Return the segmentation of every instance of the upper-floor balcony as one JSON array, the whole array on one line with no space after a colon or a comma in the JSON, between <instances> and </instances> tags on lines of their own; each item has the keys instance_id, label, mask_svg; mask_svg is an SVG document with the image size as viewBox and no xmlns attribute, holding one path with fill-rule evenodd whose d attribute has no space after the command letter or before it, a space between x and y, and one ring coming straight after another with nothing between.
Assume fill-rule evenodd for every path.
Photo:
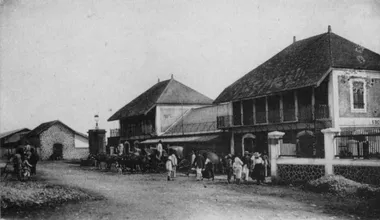
<instances>
[{"instance_id":1,"label":"upper-floor balcony","mask_svg":"<svg viewBox=\"0 0 380 220\"><path fill-rule=\"evenodd\" d=\"M225 128L243 126L262 125L269 124L273 124L293 122L298 122L311 123L317 120L330 119L329 109L329 105L315 105L314 108L310 106L299 106L298 109L292 108L264 111L257 111L247 115L242 114L236 115L225 115L217 117L217 128Z\"/></svg>"},{"instance_id":2,"label":"upper-floor balcony","mask_svg":"<svg viewBox=\"0 0 380 220\"><path fill-rule=\"evenodd\" d=\"M155 133L155 129L151 127L146 127L142 128L138 127L129 127L131 128L121 129L110 129L110 137L123 137L128 138L137 136L154 135Z\"/></svg>"},{"instance_id":3,"label":"upper-floor balcony","mask_svg":"<svg viewBox=\"0 0 380 220\"><path fill-rule=\"evenodd\" d=\"M120 137L120 129L110 129L110 137Z\"/></svg>"}]
</instances>

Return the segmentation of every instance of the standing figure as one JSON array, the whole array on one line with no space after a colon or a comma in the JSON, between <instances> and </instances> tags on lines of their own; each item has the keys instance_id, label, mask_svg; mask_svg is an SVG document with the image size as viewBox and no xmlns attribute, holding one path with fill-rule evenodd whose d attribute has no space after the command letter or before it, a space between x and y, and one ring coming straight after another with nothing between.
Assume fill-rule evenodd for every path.
<instances>
[{"instance_id":1,"label":"standing figure","mask_svg":"<svg viewBox=\"0 0 380 220\"><path fill-rule=\"evenodd\" d=\"M118 154L120 156L124 155L124 146L122 142L121 140L117 148Z\"/></svg>"},{"instance_id":2,"label":"standing figure","mask_svg":"<svg viewBox=\"0 0 380 220\"><path fill-rule=\"evenodd\" d=\"M172 158L170 159L172 162L172 177L175 178L176 178L176 168L178 164L178 161L174 151L174 149L171 153L170 157Z\"/></svg>"},{"instance_id":3,"label":"standing figure","mask_svg":"<svg viewBox=\"0 0 380 220\"><path fill-rule=\"evenodd\" d=\"M162 141L160 140L157 146L157 148L158 154L156 156L159 161L161 160L163 150Z\"/></svg>"},{"instance_id":4,"label":"standing figure","mask_svg":"<svg viewBox=\"0 0 380 220\"><path fill-rule=\"evenodd\" d=\"M243 174L243 178L241 178L245 181L248 181L249 175L249 171L251 167L251 157L249 152L247 151L245 151L243 159L243 168L242 172Z\"/></svg>"},{"instance_id":5,"label":"standing figure","mask_svg":"<svg viewBox=\"0 0 380 220\"><path fill-rule=\"evenodd\" d=\"M232 176L234 172L233 167L233 161L231 153L230 155L229 153L226 157L226 167L227 179L228 183L230 183Z\"/></svg>"},{"instance_id":6,"label":"standing figure","mask_svg":"<svg viewBox=\"0 0 380 220\"><path fill-rule=\"evenodd\" d=\"M264 177L265 177L269 176L270 166L269 156L268 156L266 151L264 151L262 157L262 158L264 161Z\"/></svg>"},{"instance_id":7,"label":"standing figure","mask_svg":"<svg viewBox=\"0 0 380 220\"><path fill-rule=\"evenodd\" d=\"M36 165L39 160L39 154L38 156L37 152L35 148L33 148L32 147L31 152L30 160L29 160L32 166L31 171L31 175L36 175Z\"/></svg>"},{"instance_id":8,"label":"standing figure","mask_svg":"<svg viewBox=\"0 0 380 220\"><path fill-rule=\"evenodd\" d=\"M187 175L188 177L193 167L194 162L196 158L196 156L194 150L192 150L190 157L190 164Z\"/></svg>"},{"instance_id":9,"label":"standing figure","mask_svg":"<svg viewBox=\"0 0 380 220\"><path fill-rule=\"evenodd\" d=\"M167 172L168 176L167 174L167 180L170 181L171 179L173 167L172 157L170 156L169 156L166 161L165 167L166 167Z\"/></svg>"},{"instance_id":10,"label":"standing figure","mask_svg":"<svg viewBox=\"0 0 380 220\"><path fill-rule=\"evenodd\" d=\"M196 177L197 181L199 181L203 179L202 174L202 170L204 167L204 158L198 150L196 158L194 162L194 164L196 168Z\"/></svg>"},{"instance_id":11,"label":"standing figure","mask_svg":"<svg viewBox=\"0 0 380 220\"><path fill-rule=\"evenodd\" d=\"M262 155L257 152L255 152L252 157L253 164L251 165L253 166L252 179L256 179L258 185L260 185L261 182L264 182L265 179L264 174L265 171L264 166L264 161L261 157L261 156Z\"/></svg>"},{"instance_id":12,"label":"standing figure","mask_svg":"<svg viewBox=\"0 0 380 220\"><path fill-rule=\"evenodd\" d=\"M242 175L242 170L243 162L241 160L238 156L235 156L234 161L233 167L234 171L235 179L237 184L240 184L240 180Z\"/></svg>"},{"instance_id":13,"label":"standing figure","mask_svg":"<svg viewBox=\"0 0 380 220\"><path fill-rule=\"evenodd\" d=\"M203 177L209 179L211 178L214 182L214 165L210 159L206 157L205 166L205 168L203 172L202 173Z\"/></svg>"}]
</instances>

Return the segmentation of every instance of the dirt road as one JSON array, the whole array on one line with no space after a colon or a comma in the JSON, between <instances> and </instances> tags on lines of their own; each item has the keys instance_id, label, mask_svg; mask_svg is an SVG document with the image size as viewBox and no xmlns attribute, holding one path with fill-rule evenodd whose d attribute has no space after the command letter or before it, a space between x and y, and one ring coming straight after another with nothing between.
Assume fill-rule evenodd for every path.
<instances>
[{"instance_id":1,"label":"dirt road","mask_svg":"<svg viewBox=\"0 0 380 220\"><path fill-rule=\"evenodd\" d=\"M97 201L90 201L65 205L51 209L37 210L28 214L27 218L32 219L156 219L277 219L355 219L355 217L348 215L343 211L334 208L331 204L339 204L339 201L332 201L329 197L303 191L298 188L274 186L259 186L252 184L238 186L234 184L228 185L224 179L218 179L213 182L211 181L196 182L194 177L179 176L175 181L166 181L165 174L133 174L121 175L114 172L104 172L87 168L83 168L78 165L59 162L55 163L45 163L40 165L39 169L51 182L79 187L96 192L104 196L105 200Z\"/></svg>"}]
</instances>

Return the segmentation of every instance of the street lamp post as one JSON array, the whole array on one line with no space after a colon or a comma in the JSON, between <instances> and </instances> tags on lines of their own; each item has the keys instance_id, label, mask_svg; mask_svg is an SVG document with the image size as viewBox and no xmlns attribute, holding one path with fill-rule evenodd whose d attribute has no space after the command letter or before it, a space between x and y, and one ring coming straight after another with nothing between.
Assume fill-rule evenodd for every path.
<instances>
[{"instance_id":1,"label":"street lamp post","mask_svg":"<svg viewBox=\"0 0 380 220\"><path fill-rule=\"evenodd\" d=\"M95 115L94 117L96 124L95 129L98 130L98 127L99 115Z\"/></svg>"}]
</instances>

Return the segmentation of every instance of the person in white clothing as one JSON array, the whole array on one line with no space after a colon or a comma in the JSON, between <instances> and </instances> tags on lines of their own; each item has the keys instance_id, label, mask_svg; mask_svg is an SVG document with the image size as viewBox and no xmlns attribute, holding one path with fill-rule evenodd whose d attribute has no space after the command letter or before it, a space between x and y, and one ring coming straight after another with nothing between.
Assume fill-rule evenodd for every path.
<instances>
[{"instance_id":1,"label":"person in white clothing","mask_svg":"<svg viewBox=\"0 0 380 220\"><path fill-rule=\"evenodd\" d=\"M261 157L261 154L257 152L255 152L252 157L252 165L253 169L252 174L252 179L256 179L258 185L262 183L260 182L264 182L265 178L264 173L264 161Z\"/></svg>"},{"instance_id":2,"label":"person in white clothing","mask_svg":"<svg viewBox=\"0 0 380 220\"><path fill-rule=\"evenodd\" d=\"M160 140L157 146L158 156L157 154L157 159L160 160L161 160L163 150L162 141Z\"/></svg>"},{"instance_id":3,"label":"person in white clothing","mask_svg":"<svg viewBox=\"0 0 380 220\"><path fill-rule=\"evenodd\" d=\"M172 163L172 158L170 155L167 159L165 166L167 171L167 180L170 181L171 179L172 172L173 168Z\"/></svg>"},{"instance_id":4,"label":"person in white clothing","mask_svg":"<svg viewBox=\"0 0 380 220\"><path fill-rule=\"evenodd\" d=\"M172 177L175 178L176 178L176 168L178 164L178 161L176 156L174 152L173 151L171 155L170 155L172 163Z\"/></svg>"},{"instance_id":5,"label":"person in white clothing","mask_svg":"<svg viewBox=\"0 0 380 220\"><path fill-rule=\"evenodd\" d=\"M239 157L237 156L236 155L234 161L233 166L235 177L236 183L239 184L240 184L240 180L242 176L242 169L243 163Z\"/></svg>"}]
</instances>

